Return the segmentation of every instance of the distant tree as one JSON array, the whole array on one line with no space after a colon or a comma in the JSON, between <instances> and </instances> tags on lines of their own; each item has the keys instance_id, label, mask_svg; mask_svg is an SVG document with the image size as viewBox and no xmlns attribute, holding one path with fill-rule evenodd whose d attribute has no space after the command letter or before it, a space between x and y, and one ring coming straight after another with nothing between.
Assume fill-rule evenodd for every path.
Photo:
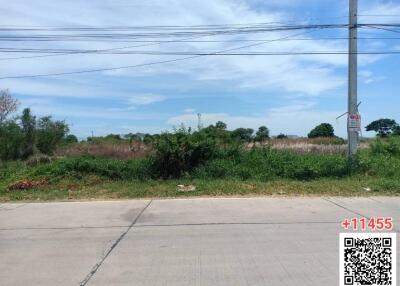
<instances>
[{"instance_id":1,"label":"distant tree","mask_svg":"<svg viewBox=\"0 0 400 286\"><path fill-rule=\"evenodd\" d=\"M262 142L269 138L269 129L265 126L261 126L256 133L255 140L255 141Z\"/></svg>"},{"instance_id":2,"label":"distant tree","mask_svg":"<svg viewBox=\"0 0 400 286\"><path fill-rule=\"evenodd\" d=\"M254 130L250 128L239 128L232 131L231 135L233 139L246 141L249 142L252 140L252 135L253 137Z\"/></svg>"},{"instance_id":3,"label":"distant tree","mask_svg":"<svg viewBox=\"0 0 400 286\"><path fill-rule=\"evenodd\" d=\"M51 116L40 118L37 124L37 147L40 152L48 155L52 155L58 145L66 135L69 131L68 125L63 121L53 121Z\"/></svg>"},{"instance_id":4,"label":"distant tree","mask_svg":"<svg viewBox=\"0 0 400 286\"><path fill-rule=\"evenodd\" d=\"M63 143L68 144L78 143L79 141L77 137L74 135L70 134L66 136L65 136L63 140Z\"/></svg>"},{"instance_id":5,"label":"distant tree","mask_svg":"<svg viewBox=\"0 0 400 286\"><path fill-rule=\"evenodd\" d=\"M334 129L331 124L327 123L322 123L314 128L308 135L309 138L326 137L334 137Z\"/></svg>"},{"instance_id":6,"label":"distant tree","mask_svg":"<svg viewBox=\"0 0 400 286\"><path fill-rule=\"evenodd\" d=\"M226 130L227 128L227 124L221 121L218 121L215 126L216 128L222 130Z\"/></svg>"},{"instance_id":7,"label":"distant tree","mask_svg":"<svg viewBox=\"0 0 400 286\"><path fill-rule=\"evenodd\" d=\"M108 134L110 135L106 135L105 138L105 139L118 140L122 140L121 135L117 134Z\"/></svg>"},{"instance_id":8,"label":"distant tree","mask_svg":"<svg viewBox=\"0 0 400 286\"><path fill-rule=\"evenodd\" d=\"M36 137L36 117L31 114L31 110L29 108L25 108L27 109L24 109L21 118L21 122L23 137L22 152L22 156L23 158L27 158L32 155L33 155L35 151Z\"/></svg>"},{"instance_id":9,"label":"distant tree","mask_svg":"<svg viewBox=\"0 0 400 286\"><path fill-rule=\"evenodd\" d=\"M0 125L0 160L13 160L20 159L22 152L23 148L24 136L22 130L18 124L14 121L7 121Z\"/></svg>"},{"instance_id":10,"label":"distant tree","mask_svg":"<svg viewBox=\"0 0 400 286\"><path fill-rule=\"evenodd\" d=\"M286 139L289 137L287 135L280 133L282 134L280 134L275 138L280 139Z\"/></svg>"},{"instance_id":11,"label":"distant tree","mask_svg":"<svg viewBox=\"0 0 400 286\"><path fill-rule=\"evenodd\" d=\"M383 137L385 137L389 135L393 132L393 130L397 125L396 121L392 119L389 119L385 118L387 119L382 119L376 120L372 122L368 125L366 127L366 131L373 131L377 132L378 136Z\"/></svg>"},{"instance_id":12,"label":"distant tree","mask_svg":"<svg viewBox=\"0 0 400 286\"><path fill-rule=\"evenodd\" d=\"M7 118L9 115L17 110L19 104L18 100L13 98L10 93L9 90L0 90L0 124L4 123Z\"/></svg>"},{"instance_id":13,"label":"distant tree","mask_svg":"<svg viewBox=\"0 0 400 286\"><path fill-rule=\"evenodd\" d=\"M144 139L143 137L143 142L146 144L152 144L154 141L155 140L153 136L149 134L145 134Z\"/></svg>"}]
</instances>

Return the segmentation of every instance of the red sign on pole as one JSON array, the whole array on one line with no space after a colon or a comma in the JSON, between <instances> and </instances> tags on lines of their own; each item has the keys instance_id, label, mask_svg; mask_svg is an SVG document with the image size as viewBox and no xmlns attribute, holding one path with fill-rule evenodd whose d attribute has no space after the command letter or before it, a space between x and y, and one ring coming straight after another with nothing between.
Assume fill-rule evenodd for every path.
<instances>
[{"instance_id":1,"label":"red sign on pole","mask_svg":"<svg viewBox=\"0 0 400 286\"><path fill-rule=\"evenodd\" d=\"M349 114L348 119L348 127L349 131L357 131L357 132L361 131L361 116L358 112L357 114Z\"/></svg>"}]
</instances>

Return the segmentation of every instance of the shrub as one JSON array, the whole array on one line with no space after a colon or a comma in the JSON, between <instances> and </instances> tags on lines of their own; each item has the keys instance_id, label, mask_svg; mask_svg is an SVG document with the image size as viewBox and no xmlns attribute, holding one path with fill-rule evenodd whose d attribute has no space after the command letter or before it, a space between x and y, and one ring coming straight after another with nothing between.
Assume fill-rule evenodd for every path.
<instances>
[{"instance_id":1,"label":"shrub","mask_svg":"<svg viewBox=\"0 0 400 286\"><path fill-rule=\"evenodd\" d=\"M124 180L129 180L136 179L143 180L152 178L151 168L152 164L151 158L131 160L125 160L125 161L109 159L102 159L89 156L84 156L80 157L74 157L66 158L54 161L47 165L38 166L34 173L35 176L43 176L53 178L57 178L72 177L79 178L86 174L91 174L110 179L115 180L119 179Z\"/></svg>"},{"instance_id":2,"label":"shrub","mask_svg":"<svg viewBox=\"0 0 400 286\"><path fill-rule=\"evenodd\" d=\"M400 125L397 125L393 127L393 131L392 135L395 136L400 136Z\"/></svg>"},{"instance_id":3,"label":"shrub","mask_svg":"<svg viewBox=\"0 0 400 286\"><path fill-rule=\"evenodd\" d=\"M181 129L173 134L169 133L162 134L159 139L155 142L154 147L156 151L154 163L154 169L157 174L163 178L179 177L211 159L215 157L217 153L217 146L216 141L206 135L205 133L199 132L192 134L184 129Z\"/></svg>"},{"instance_id":4,"label":"shrub","mask_svg":"<svg viewBox=\"0 0 400 286\"><path fill-rule=\"evenodd\" d=\"M400 155L400 138L396 137L389 137L391 138L381 139L377 139L370 144L370 148L371 152L375 155L379 154L388 155L393 155L397 156Z\"/></svg>"},{"instance_id":5,"label":"shrub","mask_svg":"<svg viewBox=\"0 0 400 286\"><path fill-rule=\"evenodd\" d=\"M221 178L228 177L240 179L252 179L264 181L279 178L283 178L304 180L308 180L325 177L341 177L347 175L349 170L346 157L341 155L320 155L314 154L300 155L285 151L276 151L266 147L261 149L254 149L251 151L242 151L231 158L219 158L208 162L204 165L197 168L193 175L196 177L207 178Z\"/></svg>"}]
</instances>

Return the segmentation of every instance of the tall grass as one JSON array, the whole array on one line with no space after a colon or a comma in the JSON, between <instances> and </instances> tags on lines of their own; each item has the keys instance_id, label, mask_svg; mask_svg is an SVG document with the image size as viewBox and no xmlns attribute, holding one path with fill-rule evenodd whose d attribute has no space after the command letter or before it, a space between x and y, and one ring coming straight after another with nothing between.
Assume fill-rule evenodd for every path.
<instances>
[{"instance_id":1,"label":"tall grass","mask_svg":"<svg viewBox=\"0 0 400 286\"><path fill-rule=\"evenodd\" d=\"M138 141L130 142L126 140L122 141L123 140L114 142L102 141L98 142L96 141L88 143L79 143L61 147L56 151L56 156L78 156L89 155L102 158L109 158L113 159L126 160L139 158L143 158L152 153L153 151L151 146Z\"/></svg>"},{"instance_id":2,"label":"tall grass","mask_svg":"<svg viewBox=\"0 0 400 286\"><path fill-rule=\"evenodd\" d=\"M248 152L243 151L232 158L219 158L208 162L204 165L197 168L193 175L194 177L203 178L235 178L244 180L251 179L266 181L279 178L286 178L304 180L309 180L324 177L341 177L349 174L349 170L346 157L339 155L299 154L286 151L279 151L268 148L257 148Z\"/></svg>"},{"instance_id":3,"label":"tall grass","mask_svg":"<svg viewBox=\"0 0 400 286\"><path fill-rule=\"evenodd\" d=\"M265 181L280 179L311 180L323 178L338 178L349 177L355 174L381 178L400 179L400 138L373 142L370 149L360 151L355 161L350 166L345 155L337 154L299 154L289 151L276 150L270 147L261 147L248 150L239 145L220 146L217 150L213 149L212 145L208 140L200 144L181 139L177 147L168 143L171 138L166 137L163 148L159 148L158 153L143 158L130 160L119 160L89 156L79 156L67 157L54 160L47 164L29 167L21 162L4 163L0 168L0 180L8 181L16 177L20 178L24 177L57 180L72 178L78 179L83 178L87 175L93 175L112 180L145 180L174 178L205 179L231 179ZM185 148L183 154L180 147ZM198 157L199 153L203 154L203 157ZM179 171L173 169L180 167Z\"/></svg>"}]
</instances>

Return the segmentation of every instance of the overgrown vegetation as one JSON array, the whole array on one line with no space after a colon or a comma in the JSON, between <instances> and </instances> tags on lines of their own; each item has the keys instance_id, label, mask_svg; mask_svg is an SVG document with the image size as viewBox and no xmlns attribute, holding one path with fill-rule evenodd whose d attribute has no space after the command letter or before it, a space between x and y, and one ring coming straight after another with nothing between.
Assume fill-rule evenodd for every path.
<instances>
[{"instance_id":1,"label":"overgrown vegetation","mask_svg":"<svg viewBox=\"0 0 400 286\"><path fill-rule=\"evenodd\" d=\"M160 196L179 195L173 187L179 182L190 182L200 186L198 195L245 194L264 194L275 193L271 188L280 184L282 192L293 192L296 186L307 194L307 185L312 193L323 193L324 189L317 191L318 186L340 194L342 189L349 191L353 187L366 189L354 194L364 193L370 190L400 194L400 136L396 135L397 125L393 122L391 133L384 136L378 132L378 138L366 143L351 165L345 155L345 141L335 136L332 125L323 123L312 130L308 139L290 139L283 134L271 139L267 126L261 126L256 132L249 128L240 128L230 131L223 121L195 131L182 126L173 132L153 135L140 133L123 135L113 134L102 137L90 137L85 141L79 142L77 137L69 133L68 125L62 121L54 120L50 117L36 118L29 109L24 109L20 117L9 118L18 104L8 97L6 102L0 126L0 200L41 198L46 199L98 197L100 190L109 197L135 197L155 195ZM337 186L327 187L328 181ZM219 190L205 189L212 186ZM142 185L143 191L137 188Z\"/></svg>"},{"instance_id":2,"label":"overgrown vegetation","mask_svg":"<svg viewBox=\"0 0 400 286\"><path fill-rule=\"evenodd\" d=\"M30 109L24 109L21 116L11 120L7 120L0 124L0 160L9 160L26 159L35 154L39 153L48 155L52 155L56 149L67 135L69 131L67 124L63 121L55 121L49 116L41 118L38 121L31 113Z\"/></svg>"}]
</instances>

